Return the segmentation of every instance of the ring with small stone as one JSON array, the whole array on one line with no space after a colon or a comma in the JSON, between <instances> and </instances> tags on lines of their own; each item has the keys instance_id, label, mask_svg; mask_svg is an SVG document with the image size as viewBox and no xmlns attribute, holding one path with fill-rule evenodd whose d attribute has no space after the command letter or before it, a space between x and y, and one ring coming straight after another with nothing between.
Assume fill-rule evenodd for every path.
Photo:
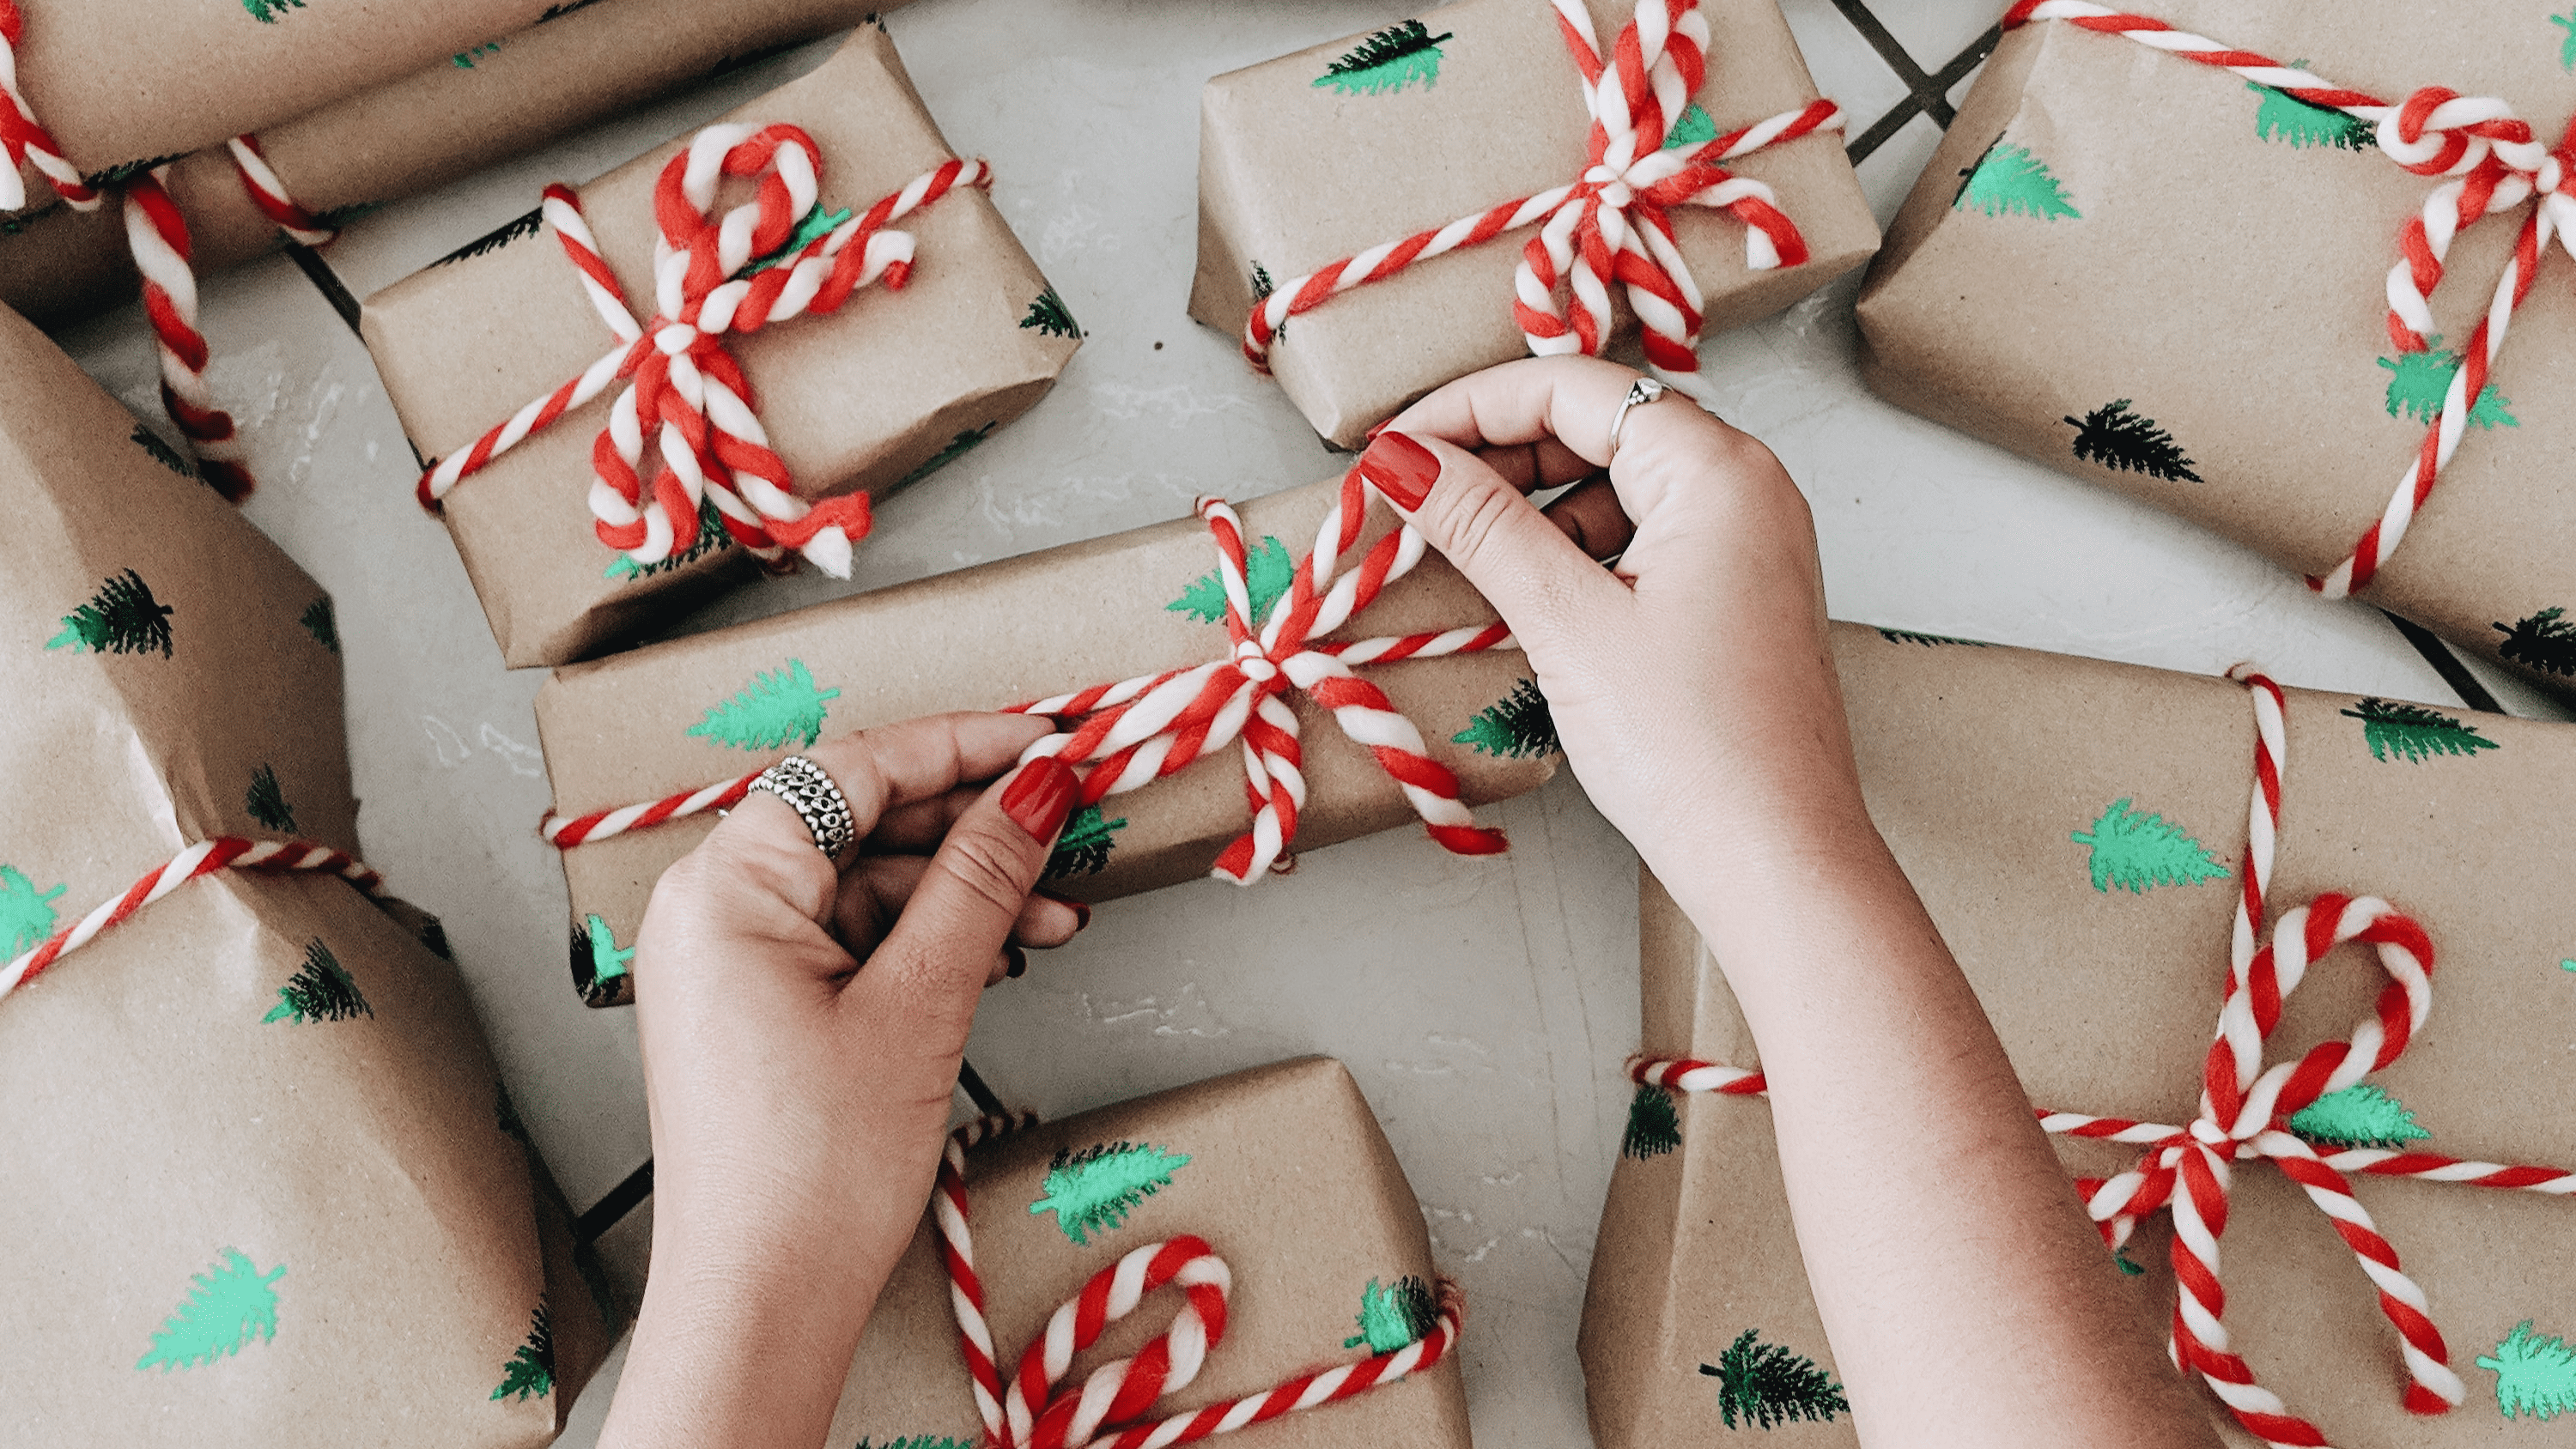
<instances>
[{"instance_id":1,"label":"ring with small stone","mask_svg":"<svg viewBox=\"0 0 2576 1449\"><path fill-rule=\"evenodd\" d=\"M1614 415L1609 431L1609 447L1604 463L1605 468L1614 459L1620 444L1625 423L1632 408L1656 401L1666 395L1669 390L1666 384L1652 378L1642 376L1634 380Z\"/></svg>"}]
</instances>

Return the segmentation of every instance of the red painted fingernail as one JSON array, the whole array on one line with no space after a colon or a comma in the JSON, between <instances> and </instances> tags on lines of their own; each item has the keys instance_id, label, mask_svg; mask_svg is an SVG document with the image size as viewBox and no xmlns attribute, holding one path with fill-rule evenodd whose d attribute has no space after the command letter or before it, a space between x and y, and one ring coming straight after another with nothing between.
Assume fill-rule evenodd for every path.
<instances>
[{"instance_id":1,"label":"red painted fingernail","mask_svg":"<svg viewBox=\"0 0 2576 1449\"><path fill-rule=\"evenodd\" d=\"M1028 967L1028 959L1022 948L1016 945L1009 945L1004 948L1007 962L1005 976L1009 979L1021 978L1026 972Z\"/></svg>"},{"instance_id":2,"label":"red painted fingernail","mask_svg":"<svg viewBox=\"0 0 2576 1449\"><path fill-rule=\"evenodd\" d=\"M1441 463L1437 455L1403 432L1390 430L1380 433L1362 454L1358 465L1364 477L1400 508L1410 513L1420 507L1440 475Z\"/></svg>"},{"instance_id":3,"label":"red painted fingernail","mask_svg":"<svg viewBox=\"0 0 2576 1449\"><path fill-rule=\"evenodd\" d=\"M1054 756L1043 756L1022 766L1002 793L1000 803L1005 812L1040 844L1052 844L1072 810L1077 783L1071 769Z\"/></svg>"},{"instance_id":4,"label":"red painted fingernail","mask_svg":"<svg viewBox=\"0 0 2576 1449\"><path fill-rule=\"evenodd\" d=\"M1091 907L1085 903L1060 896L1043 890L1033 892L1039 897L1067 907L1075 913L1077 918L1076 933L1087 927L1092 915Z\"/></svg>"}]
</instances>

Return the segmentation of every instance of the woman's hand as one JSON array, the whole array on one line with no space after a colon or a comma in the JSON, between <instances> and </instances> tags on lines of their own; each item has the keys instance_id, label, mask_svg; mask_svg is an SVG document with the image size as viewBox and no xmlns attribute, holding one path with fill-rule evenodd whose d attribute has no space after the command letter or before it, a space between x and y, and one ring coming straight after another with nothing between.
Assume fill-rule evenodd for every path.
<instances>
[{"instance_id":1,"label":"woman's hand","mask_svg":"<svg viewBox=\"0 0 2576 1449\"><path fill-rule=\"evenodd\" d=\"M1031 893L1074 799L1073 774L1052 757L1034 761L989 786L1050 724L1024 715L951 714L865 731L807 751L844 792L862 841L836 871L790 806L758 790L658 882L637 939L637 1022L657 1159L650 1285L602 1445L798 1446L821 1443L871 1305L920 1221L931 1190L964 1047L981 989L1020 968L1020 947L1062 945L1088 913Z\"/></svg>"}]
</instances>

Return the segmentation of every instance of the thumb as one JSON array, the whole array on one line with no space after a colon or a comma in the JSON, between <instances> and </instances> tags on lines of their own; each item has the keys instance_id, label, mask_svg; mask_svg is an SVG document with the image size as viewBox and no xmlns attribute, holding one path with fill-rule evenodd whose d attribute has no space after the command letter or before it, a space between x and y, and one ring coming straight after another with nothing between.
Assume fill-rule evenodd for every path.
<instances>
[{"instance_id":1,"label":"thumb","mask_svg":"<svg viewBox=\"0 0 2576 1449\"><path fill-rule=\"evenodd\" d=\"M1626 599L1626 590L1526 498L1517 487L1474 454L1441 439L1418 437L1391 429L1379 433L1359 459L1360 471L1489 602L1532 652L1545 652L1549 641L1564 640L1580 618Z\"/></svg>"}]
</instances>

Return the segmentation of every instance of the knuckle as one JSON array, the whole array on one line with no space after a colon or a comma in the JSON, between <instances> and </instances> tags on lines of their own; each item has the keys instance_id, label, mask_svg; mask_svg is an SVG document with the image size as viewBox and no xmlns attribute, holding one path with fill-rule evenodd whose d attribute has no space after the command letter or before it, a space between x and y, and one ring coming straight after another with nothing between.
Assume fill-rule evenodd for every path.
<instances>
[{"instance_id":1,"label":"knuckle","mask_svg":"<svg viewBox=\"0 0 2576 1449\"><path fill-rule=\"evenodd\" d=\"M1496 479L1482 478L1467 482L1453 494L1440 520L1444 551L1458 567L1471 573L1495 555L1497 539L1501 536L1514 507L1523 503L1519 496Z\"/></svg>"},{"instance_id":2,"label":"knuckle","mask_svg":"<svg viewBox=\"0 0 2576 1449\"><path fill-rule=\"evenodd\" d=\"M962 887L1004 916L1015 918L1024 906L1034 874L1021 857L1026 854L995 838L994 831L961 829L953 831L937 857L938 866Z\"/></svg>"}]
</instances>

